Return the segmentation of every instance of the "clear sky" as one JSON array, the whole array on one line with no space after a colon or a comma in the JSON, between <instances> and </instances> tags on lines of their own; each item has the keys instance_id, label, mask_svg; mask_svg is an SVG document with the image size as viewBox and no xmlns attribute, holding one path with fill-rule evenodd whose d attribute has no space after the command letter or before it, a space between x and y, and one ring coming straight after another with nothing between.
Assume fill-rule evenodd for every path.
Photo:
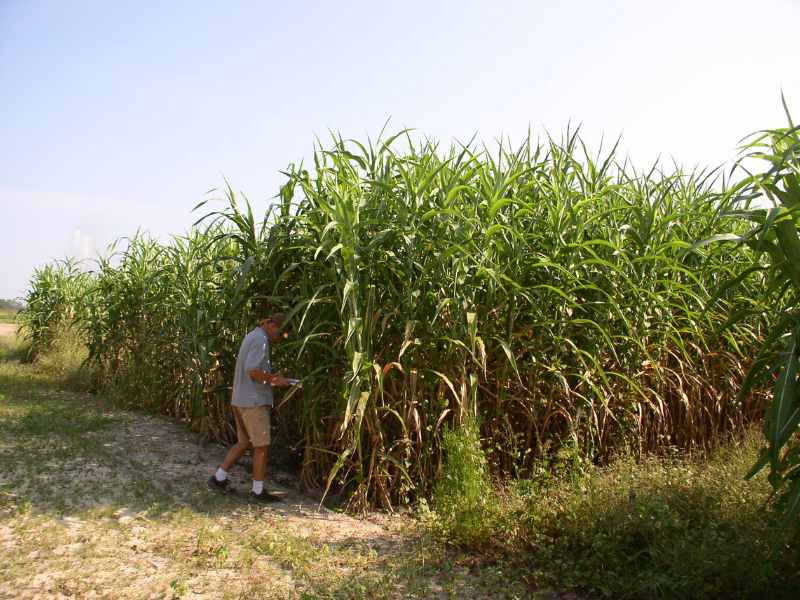
<instances>
[{"instance_id":1,"label":"clear sky","mask_svg":"<svg viewBox=\"0 0 800 600\"><path fill-rule=\"evenodd\" d=\"M785 125L780 98L781 88L800 120L800 40L786 24L800 22L800 1L571 0L485 1L214 1L0 0L0 299L23 295L33 270L54 258L95 256L115 240L145 229L157 237L183 233L197 218L190 210L226 179L263 213L283 180L280 170L311 155L316 134L324 139L329 129L351 138L375 137L389 117L389 133L407 126L446 142L476 138L489 142L502 135L521 141L530 126L535 136L561 135L569 123L581 125L582 137L593 150L621 135L621 148L638 167L669 157L686 166L718 166L735 157L738 140L756 130Z\"/></svg>"}]
</instances>

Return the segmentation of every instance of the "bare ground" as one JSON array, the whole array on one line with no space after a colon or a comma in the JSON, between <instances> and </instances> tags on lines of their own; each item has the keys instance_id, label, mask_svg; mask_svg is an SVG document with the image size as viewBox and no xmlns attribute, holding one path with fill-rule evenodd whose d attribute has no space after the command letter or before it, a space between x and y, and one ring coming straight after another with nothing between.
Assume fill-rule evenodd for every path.
<instances>
[{"instance_id":1,"label":"bare ground","mask_svg":"<svg viewBox=\"0 0 800 600\"><path fill-rule=\"evenodd\" d=\"M120 411L103 415L112 422L99 433L86 432L90 447L75 451L68 439L50 439L38 450L42 459L34 470L24 459L12 473L0 473L0 490L11 501L0 519L0 562L15 565L0 577L0 598L67 598L80 591L80 598L162 598L180 588L190 589L192 598L225 598L243 585L249 589L258 581L272 581L268 597L297 596L294 573L257 551L249 559L242 556L242 548L231 547L243 532L274 544L288 537L293 545L326 544L329 549L358 544L377 553L396 551L404 517L377 513L361 519L327 509L292 488L292 476L272 470L265 485L284 502L268 505L253 504L249 497L251 461L245 456L230 474L241 490L229 498L207 488L206 481L223 459L227 449L215 444L198 445L180 422L155 416ZM37 395L60 395L79 402L82 395L42 390ZM151 508L134 512L127 507L151 503ZM0 442L0 453L13 449ZM236 569L247 562L247 574ZM237 530L236 535L225 535L226 529Z\"/></svg>"}]
</instances>

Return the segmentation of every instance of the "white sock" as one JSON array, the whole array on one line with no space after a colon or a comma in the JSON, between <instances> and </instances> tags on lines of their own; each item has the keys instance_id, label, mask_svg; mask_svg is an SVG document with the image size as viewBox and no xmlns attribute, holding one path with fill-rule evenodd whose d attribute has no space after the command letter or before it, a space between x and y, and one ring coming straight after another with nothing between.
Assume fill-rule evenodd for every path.
<instances>
[{"instance_id":1,"label":"white sock","mask_svg":"<svg viewBox=\"0 0 800 600\"><path fill-rule=\"evenodd\" d=\"M221 482L225 480L227 477L227 471L226 471L221 468L219 468L216 474L216 479Z\"/></svg>"},{"instance_id":2,"label":"white sock","mask_svg":"<svg viewBox=\"0 0 800 600\"><path fill-rule=\"evenodd\" d=\"M253 486L252 490L254 493L259 494L263 491L264 485L263 480L261 481L257 481L253 480Z\"/></svg>"}]
</instances>

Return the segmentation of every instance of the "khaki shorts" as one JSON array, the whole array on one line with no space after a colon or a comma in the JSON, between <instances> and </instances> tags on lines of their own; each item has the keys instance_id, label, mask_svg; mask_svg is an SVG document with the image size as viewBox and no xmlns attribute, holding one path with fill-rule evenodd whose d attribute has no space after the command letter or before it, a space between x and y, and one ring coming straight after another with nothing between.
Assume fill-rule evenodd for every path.
<instances>
[{"instance_id":1,"label":"khaki shorts","mask_svg":"<svg viewBox=\"0 0 800 600\"><path fill-rule=\"evenodd\" d=\"M233 406L237 427L237 436L240 443L250 443L255 447L270 445L270 406L256 406L249 408L245 408Z\"/></svg>"}]
</instances>

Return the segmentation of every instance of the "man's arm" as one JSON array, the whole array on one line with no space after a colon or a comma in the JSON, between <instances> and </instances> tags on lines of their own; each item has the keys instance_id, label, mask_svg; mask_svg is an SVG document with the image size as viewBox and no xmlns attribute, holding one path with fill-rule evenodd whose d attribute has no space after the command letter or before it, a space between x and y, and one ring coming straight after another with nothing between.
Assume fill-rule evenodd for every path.
<instances>
[{"instance_id":1,"label":"man's arm","mask_svg":"<svg viewBox=\"0 0 800 600\"><path fill-rule=\"evenodd\" d=\"M273 384L278 387L284 388L289 386L290 382L286 378L279 374L271 374L262 369L256 369L254 370L245 371L248 375L259 381Z\"/></svg>"},{"instance_id":2,"label":"man's arm","mask_svg":"<svg viewBox=\"0 0 800 600\"><path fill-rule=\"evenodd\" d=\"M253 344L248 350L245 360L245 370L246 374L259 381L270 383L281 388L286 387L290 384L288 380L282 376L273 374L267 372L260 366L268 355L269 349L266 337L257 344Z\"/></svg>"}]
</instances>

